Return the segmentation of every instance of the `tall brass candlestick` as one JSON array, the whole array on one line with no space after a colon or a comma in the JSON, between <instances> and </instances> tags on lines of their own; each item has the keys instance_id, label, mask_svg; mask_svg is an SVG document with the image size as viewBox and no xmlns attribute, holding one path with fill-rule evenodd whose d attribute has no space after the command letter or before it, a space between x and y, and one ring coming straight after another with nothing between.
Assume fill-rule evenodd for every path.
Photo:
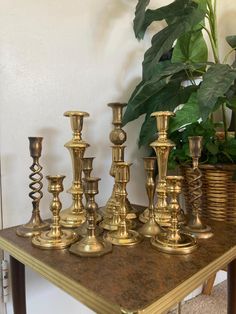
<instances>
[{"instance_id":1,"label":"tall brass candlestick","mask_svg":"<svg viewBox=\"0 0 236 314\"><path fill-rule=\"evenodd\" d=\"M98 206L94 199L96 194L98 194L98 181L101 179L99 178L90 177L85 180L85 193L87 196L88 201L86 206L87 214L87 234L82 240L71 246L72 247L68 250L72 253L80 256L95 257L103 255L108 253L112 251L112 245L108 242L101 239L97 238L95 234L96 222L96 211L98 210Z\"/></svg>"},{"instance_id":2,"label":"tall brass candlestick","mask_svg":"<svg viewBox=\"0 0 236 314\"><path fill-rule=\"evenodd\" d=\"M59 212L60 212L62 206L59 197L59 193L63 192L63 181L66 176L47 176L48 182L48 191L53 194L53 198L50 207L50 209L53 215L53 221L51 225L51 229L48 231L44 231L37 235L32 238L32 244L37 247L43 249L63 249L69 246L73 243L78 240L78 235L74 232L69 230L61 229Z\"/></svg>"},{"instance_id":3,"label":"tall brass candlestick","mask_svg":"<svg viewBox=\"0 0 236 314\"><path fill-rule=\"evenodd\" d=\"M64 145L69 151L71 156L73 169L73 180L71 188L67 192L72 195L72 204L69 208L62 211L60 217L61 215L61 225L65 227L74 228L79 226L86 220L84 206L82 201L83 195L82 172L82 160L84 156L85 151L89 144L82 140L81 132L82 132L84 118L89 116L89 114L85 112L77 111L69 111L64 113L64 117L65 116L70 118L71 125L73 133L73 139Z\"/></svg>"},{"instance_id":4,"label":"tall brass candlestick","mask_svg":"<svg viewBox=\"0 0 236 314\"><path fill-rule=\"evenodd\" d=\"M146 189L148 197L149 203L148 210L149 214L149 218L147 222L138 230L143 236L148 237L152 237L162 232L163 231L156 221L155 222L154 209L154 205L155 185L155 171L156 157L145 157L144 160L144 166L146 173L147 177L146 184Z\"/></svg>"},{"instance_id":5,"label":"tall brass candlestick","mask_svg":"<svg viewBox=\"0 0 236 314\"><path fill-rule=\"evenodd\" d=\"M49 228L49 224L43 221L40 216L39 204L41 199L43 195L42 188L43 187L42 180L43 176L41 172L42 168L39 163L39 159L41 156L42 147L42 143L43 137L29 137L29 145L30 155L33 159L33 163L30 168L32 172L29 177L32 182L28 185L32 191L28 194L32 200L32 204L33 208L31 217L28 223L18 227L16 232L18 236L26 237L30 237L34 235L39 234L41 231Z\"/></svg>"},{"instance_id":6,"label":"tall brass candlestick","mask_svg":"<svg viewBox=\"0 0 236 314\"><path fill-rule=\"evenodd\" d=\"M117 231L111 231L107 233L104 237L105 239L115 245L124 246L129 246L134 245L138 243L142 240L142 236L138 232L133 230L129 230L126 219L127 219L126 206L126 199L127 195L126 186L130 179L130 164L125 162L121 162L116 164L116 173L115 178L116 182L119 186L117 192L119 196L119 213L120 219Z\"/></svg>"},{"instance_id":7,"label":"tall brass candlestick","mask_svg":"<svg viewBox=\"0 0 236 314\"><path fill-rule=\"evenodd\" d=\"M171 216L167 207L166 179L168 159L170 151L176 145L172 141L167 138L167 135L169 120L170 117L174 116L174 113L166 111L155 112L150 115L156 118L158 134L158 139L149 145L154 149L157 157L158 169L158 180L156 189L157 195L157 203L155 207L155 218L159 225L163 227L167 227L170 226L170 220Z\"/></svg>"},{"instance_id":8,"label":"tall brass candlestick","mask_svg":"<svg viewBox=\"0 0 236 314\"><path fill-rule=\"evenodd\" d=\"M191 211L190 218L187 225L183 227L183 229L193 234L197 237L206 239L212 237L213 235L212 231L210 226L203 224L200 217L201 204L202 192L202 180L201 182L202 175L201 171L198 167L198 161L201 155L202 145L202 136L194 136L189 138L189 143L190 155L192 158L193 162L192 175L192 179L189 183L189 191L191 195L190 206L191 204Z\"/></svg>"},{"instance_id":9,"label":"tall brass candlestick","mask_svg":"<svg viewBox=\"0 0 236 314\"><path fill-rule=\"evenodd\" d=\"M114 163L119 162L124 162L124 152L125 146L122 146L126 140L126 132L122 128L122 114L123 108L128 104L116 103L111 103L107 105L112 108L112 117L113 115L112 123L114 127L109 136L110 140L114 145L112 148L112 163L110 173L110 175L114 177ZM116 203L115 198L115 185L113 188L112 194L107 203L105 207L105 217L111 217L113 214L113 209ZM137 217L136 210L132 206L127 197L126 200L127 219L134 219Z\"/></svg>"},{"instance_id":10,"label":"tall brass candlestick","mask_svg":"<svg viewBox=\"0 0 236 314\"><path fill-rule=\"evenodd\" d=\"M174 254L186 254L190 253L197 248L197 243L195 237L191 235L180 230L178 226L178 217L180 206L179 207L178 197L181 192L181 184L184 178L181 176L167 176L166 178L167 188L167 192L170 196L171 200L170 199L169 209L171 213L171 225L167 232L158 234L157 236L151 239L152 246L160 251L167 253Z\"/></svg>"}]
</instances>

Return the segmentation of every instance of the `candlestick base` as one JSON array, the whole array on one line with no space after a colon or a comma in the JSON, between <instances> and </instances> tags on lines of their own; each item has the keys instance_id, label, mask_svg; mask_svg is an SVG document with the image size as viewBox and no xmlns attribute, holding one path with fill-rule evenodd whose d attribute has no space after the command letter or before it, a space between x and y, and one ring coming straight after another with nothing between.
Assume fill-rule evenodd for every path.
<instances>
[{"instance_id":1,"label":"candlestick base","mask_svg":"<svg viewBox=\"0 0 236 314\"><path fill-rule=\"evenodd\" d=\"M155 237L151 239L151 245L156 249L162 252L172 254L188 254L192 252L198 247L197 242L195 238L189 234L180 231L179 233L178 231L178 239L171 239L168 232L159 234Z\"/></svg>"},{"instance_id":2,"label":"candlestick base","mask_svg":"<svg viewBox=\"0 0 236 314\"><path fill-rule=\"evenodd\" d=\"M192 225L186 225L188 226L183 226L182 229L183 230L189 233L190 233L196 237L202 239L207 239L212 237L213 235L213 233L211 227L207 225L202 225L199 227Z\"/></svg>"},{"instance_id":3,"label":"candlestick base","mask_svg":"<svg viewBox=\"0 0 236 314\"><path fill-rule=\"evenodd\" d=\"M41 249L63 249L68 247L73 243L77 241L79 237L76 233L69 230L62 229L59 237L52 236L52 235L51 231L45 231L38 235L32 238L32 245Z\"/></svg>"},{"instance_id":4,"label":"candlestick base","mask_svg":"<svg viewBox=\"0 0 236 314\"><path fill-rule=\"evenodd\" d=\"M60 217L60 225L67 228L76 228L82 225L86 220L86 212L87 211L83 210L79 212L75 212L71 209L73 208L69 208L62 211L61 210Z\"/></svg>"},{"instance_id":5,"label":"candlestick base","mask_svg":"<svg viewBox=\"0 0 236 314\"><path fill-rule=\"evenodd\" d=\"M145 237L151 237L155 236L160 233L164 231L163 230L156 222L154 218L151 218L143 225L137 231Z\"/></svg>"},{"instance_id":6,"label":"candlestick base","mask_svg":"<svg viewBox=\"0 0 236 314\"><path fill-rule=\"evenodd\" d=\"M139 243L143 240L143 236L141 235L136 231L132 230L128 230L126 234L122 235L121 234L119 231L119 230L115 231L111 231L104 235L104 239L114 245L123 246L131 246Z\"/></svg>"},{"instance_id":7,"label":"candlestick base","mask_svg":"<svg viewBox=\"0 0 236 314\"><path fill-rule=\"evenodd\" d=\"M75 244L72 245L69 250L70 252L79 256L86 257L98 257L106 254L112 251L112 244L106 241L104 241L96 237L92 236L87 236L80 241Z\"/></svg>"},{"instance_id":8,"label":"candlestick base","mask_svg":"<svg viewBox=\"0 0 236 314\"><path fill-rule=\"evenodd\" d=\"M49 229L49 223L45 222L40 219L41 220L31 220L27 223L18 227L16 231L16 233L18 236L25 237L31 237L39 234L43 231Z\"/></svg>"}]
</instances>

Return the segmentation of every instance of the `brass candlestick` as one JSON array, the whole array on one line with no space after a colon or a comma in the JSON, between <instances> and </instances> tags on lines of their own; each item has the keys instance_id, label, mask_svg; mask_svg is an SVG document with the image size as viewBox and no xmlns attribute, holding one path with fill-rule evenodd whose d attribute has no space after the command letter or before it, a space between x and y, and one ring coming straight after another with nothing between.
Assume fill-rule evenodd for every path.
<instances>
[{"instance_id":1,"label":"brass candlestick","mask_svg":"<svg viewBox=\"0 0 236 314\"><path fill-rule=\"evenodd\" d=\"M93 170L93 161L95 157L84 157L82 161L82 169L84 174L83 185L84 186L87 179L90 178L92 170ZM76 233L83 237L85 237L87 234L87 218L86 221L76 229ZM95 213L96 217L96 223L102 220L102 219L101 215L97 212ZM96 236L97 236L102 233L102 229L100 228L96 228L95 232ZM85 192L84 195L85 193L86 205L88 201L88 196Z\"/></svg>"},{"instance_id":2,"label":"brass candlestick","mask_svg":"<svg viewBox=\"0 0 236 314\"><path fill-rule=\"evenodd\" d=\"M170 196L171 200L170 199L169 209L171 213L171 225L167 232L158 234L157 236L151 239L152 246L160 251L167 253L174 254L186 254L190 253L197 248L197 243L195 237L191 235L180 230L178 226L178 222L179 206L178 197L181 192L181 184L184 178L181 176L167 176L166 178L167 188L167 192Z\"/></svg>"},{"instance_id":3,"label":"brass candlestick","mask_svg":"<svg viewBox=\"0 0 236 314\"><path fill-rule=\"evenodd\" d=\"M201 179L202 175L201 171L198 167L198 161L201 155L202 145L202 136L195 136L193 137L189 137L189 143L190 155L192 158L193 162L192 175L192 179L189 183L189 192L191 196L190 202L191 208L190 218L187 225L182 228L187 231L193 234L197 237L206 239L212 237L213 235L212 231L210 226L203 224L200 217L201 204L202 192L202 183Z\"/></svg>"},{"instance_id":4,"label":"brass candlestick","mask_svg":"<svg viewBox=\"0 0 236 314\"><path fill-rule=\"evenodd\" d=\"M66 176L61 176L47 176L48 182L49 182L48 187L48 191L53 194L53 199L50 206L50 210L52 211L53 217L53 221L50 227L51 227L49 231L44 231L37 235L32 238L32 244L37 247L43 249L63 249L69 246L73 243L78 240L78 235L74 232L69 230L61 229L59 212L60 212L62 206L59 197L59 193L63 191L63 181Z\"/></svg>"},{"instance_id":5,"label":"brass candlestick","mask_svg":"<svg viewBox=\"0 0 236 314\"><path fill-rule=\"evenodd\" d=\"M114 177L114 163L119 162L124 162L124 152L125 146L122 146L126 140L126 132L122 128L122 114L123 108L128 104L116 103L111 103L107 105L112 108L112 117L113 115L112 123L114 127L109 136L110 140L114 145L112 148L112 163L110 173L110 175ZM107 203L104 212L105 217L110 217L113 215L114 207L116 203L115 198L115 191L116 187L113 186L112 194ZM127 197L126 200L127 219L135 219L137 216L137 211L132 206Z\"/></svg>"},{"instance_id":6,"label":"brass candlestick","mask_svg":"<svg viewBox=\"0 0 236 314\"><path fill-rule=\"evenodd\" d=\"M158 169L158 178L156 190L157 196L157 203L155 207L155 218L159 225L163 227L167 227L170 226L170 220L171 216L167 207L166 182L167 166L169 154L171 150L175 145L172 141L167 138L167 133L169 121L169 117L174 116L174 113L166 111L167 112L155 112L150 115L156 118L158 134L158 139L151 144L151 146L155 151L157 157Z\"/></svg>"},{"instance_id":7,"label":"brass candlestick","mask_svg":"<svg viewBox=\"0 0 236 314\"><path fill-rule=\"evenodd\" d=\"M154 205L155 185L155 171L156 157L145 157L144 160L144 166L146 173L147 177L146 184L146 189L148 197L149 203L148 210L149 214L149 218L147 222L138 230L143 236L148 237L152 237L162 232L163 231L156 221L155 222L154 209Z\"/></svg>"},{"instance_id":8,"label":"brass candlestick","mask_svg":"<svg viewBox=\"0 0 236 314\"><path fill-rule=\"evenodd\" d=\"M126 210L126 199L127 195L126 186L129 181L130 177L130 164L125 162L121 162L116 164L116 170L115 181L117 182L118 186L117 192L119 196L119 213L120 219L117 231L110 231L103 237L108 241L115 245L124 246L129 246L134 245L138 243L142 240L142 236L138 232L133 230L129 230L126 219L127 219Z\"/></svg>"},{"instance_id":9,"label":"brass candlestick","mask_svg":"<svg viewBox=\"0 0 236 314\"><path fill-rule=\"evenodd\" d=\"M29 185L30 189L32 190L29 194L29 196L32 200L32 204L33 208L31 217L28 223L18 227L16 231L17 235L24 237L30 237L37 234L41 231L49 228L49 224L43 221L40 216L39 204L41 199L43 195L42 188L43 187L42 180L43 176L41 172L42 168L39 163L39 159L41 156L42 147L42 143L43 137L29 137L29 145L30 155L33 159L33 163L30 168L32 172L29 177L32 181Z\"/></svg>"},{"instance_id":10,"label":"brass candlestick","mask_svg":"<svg viewBox=\"0 0 236 314\"><path fill-rule=\"evenodd\" d=\"M95 233L96 221L96 211L98 210L98 206L94 199L96 194L98 194L98 182L101 178L94 178L90 177L85 180L85 194L87 195L88 201L86 206L87 214L87 235L82 240L71 246L69 250L70 252L80 256L95 257L103 255L108 253L112 251L112 247L111 243L102 240L96 237Z\"/></svg>"},{"instance_id":11,"label":"brass candlestick","mask_svg":"<svg viewBox=\"0 0 236 314\"><path fill-rule=\"evenodd\" d=\"M83 126L83 122L84 118L89 116L89 114L85 112L77 111L69 111L64 113L64 117L65 116L70 118L71 125L73 133L73 139L64 145L69 151L71 156L73 169L73 180L71 188L66 192L72 194L72 204L69 208L62 211L60 216L62 217L60 222L62 226L72 228L80 226L86 219L85 214L84 206L82 200L83 196L82 173L82 161L85 151L89 144L82 140L81 134Z\"/></svg>"}]
</instances>

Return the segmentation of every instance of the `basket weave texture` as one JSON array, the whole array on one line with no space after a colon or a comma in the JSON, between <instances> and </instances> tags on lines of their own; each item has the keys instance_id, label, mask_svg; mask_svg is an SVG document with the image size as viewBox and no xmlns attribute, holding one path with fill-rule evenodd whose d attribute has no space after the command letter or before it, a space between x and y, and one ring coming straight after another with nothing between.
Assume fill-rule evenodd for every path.
<instances>
[{"instance_id":1,"label":"basket weave texture","mask_svg":"<svg viewBox=\"0 0 236 314\"><path fill-rule=\"evenodd\" d=\"M233 223L236 223L236 182L232 181L233 174L236 169L236 164L228 165L209 165L198 165L202 172L202 207L201 214L203 217L219 221L225 221ZM182 167L182 173L185 179L184 186L184 193L185 199L186 209L188 212L189 206L189 201L190 197L189 190L189 182L192 176L190 167L184 166L186 167Z\"/></svg>"}]
</instances>

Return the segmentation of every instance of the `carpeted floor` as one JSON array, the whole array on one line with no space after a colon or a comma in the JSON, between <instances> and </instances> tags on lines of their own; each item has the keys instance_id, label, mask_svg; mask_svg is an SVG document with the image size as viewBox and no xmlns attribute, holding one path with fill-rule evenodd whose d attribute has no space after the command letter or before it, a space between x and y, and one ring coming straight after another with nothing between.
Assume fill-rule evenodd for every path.
<instances>
[{"instance_id":1,"label":"carpeted floor","mask_svg":"<svg viewBox=\"0 0 236 314\"><path fill-rule=\"evenodd\" d=\"M214 287L211 296L200 295L190 300L183 304L182 305L181 310L181 314L226 314L227 312L227 282L225 281ZM169 312L172 314L176 314L178 310L176 310Z\"/></svg>"}]
</instances>

